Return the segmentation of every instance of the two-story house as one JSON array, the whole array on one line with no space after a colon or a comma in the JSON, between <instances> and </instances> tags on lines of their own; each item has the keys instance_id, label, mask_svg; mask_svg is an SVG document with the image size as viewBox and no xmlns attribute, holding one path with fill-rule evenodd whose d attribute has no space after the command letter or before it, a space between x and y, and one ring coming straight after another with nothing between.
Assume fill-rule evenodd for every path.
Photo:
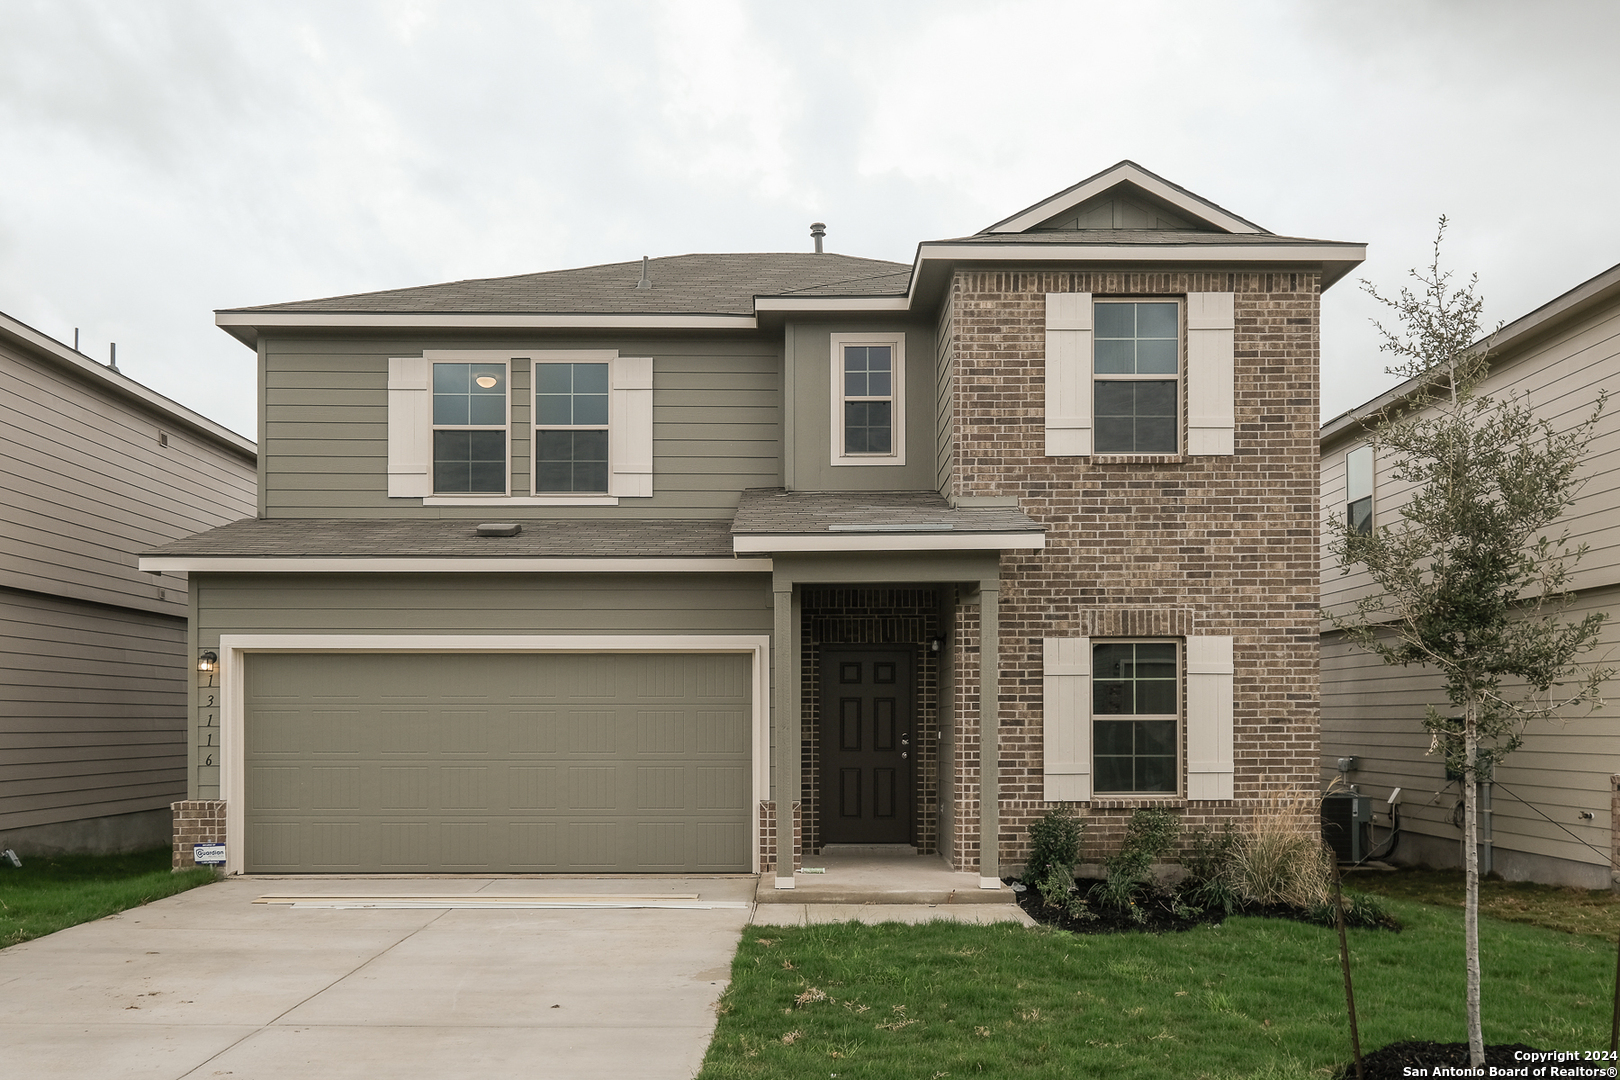
<instances>
[{"instance_id":1,"label":"two-story house","mask_svg":"<svg viewBox=\"0 0 1620 1080\"><path fill-rule=\"evenodd\" d=\"M240 517L254 508L255 444L19 320L0 313L0 825L0 846L27 855L68 851L127 851L163 846L172 835L171 804L187 794L188 585L183 574L144 575L136 567L139 552Z\"/></svg>"},{"instance_id":2,"label":"two-story house","mask_svg":"<svg viewBox=\"0 0 1620 1080\"><path fill-rule=\"evenodd\" d=\"M758 871L791 888L799 855L845 844L938 854L990 887L1023 857L1028 822L1055 803L1077 804L1105 841L1135 806L1175 806L1194 824L1232 816L1263 789L1315 784L1318 740L1316 443L1319 294L1364 258L1361 245L1281 237L1125 161L973 235L920 244L910 266L829 253L692 255L223 311L217 323L257 351L264 460L258 516L160 549L143 566L189 573L202 672L193 731L201 747L180 841L224 838L230 871Z\"/></svg>"},{"instance_id":3,"label":"two-story house","mask_svg":"<svg viewBox=\"0 0 1620 1080\"><path fill-rule=\"evenodd\" d=\"M1459 866L1462 860L1462 791L1421 726L1427 705L1447 708L1443 686L1433 671L1422 667L1393 668L1325 626L1323 634L1323 779L1339 776L1339 760L1346 759L1345 777L1373 802L1364 851L1402 863ZM1620 863L1620 740L1615 727L1620 708L1609 701L1525 726L1523 746L1496 765L1491 782L1482 785L1481 869L1509 878L1606 889ZM1479 391L1500 399L1515 395L1558 430L1568 430L1591 414L1599 395L1620 377L1620 267L1611 268L1497 330L1480 344L1491 349L1491 368ZM1611 400L1600 420L1582 467L1584 482L1577 504L1563 516L1572 546L1587 545L1587 554L1574 566L1572 618L1600 611L1608 616L1598 649L1585 661L1613 665L1620 640L1620 548L1615 527L1620 506L1620 416ZM1367 422L1414 391L1409 382L1324 424L1320 432L1323 511L1365 530L1398 524L1411 487L1393 478L1394 459L1373 447ZM1347 575L1329 554L1322 567L1323 606L1339 612L1375 587L1363 568L1352 567Z\"/></svg>"}]
</instances>

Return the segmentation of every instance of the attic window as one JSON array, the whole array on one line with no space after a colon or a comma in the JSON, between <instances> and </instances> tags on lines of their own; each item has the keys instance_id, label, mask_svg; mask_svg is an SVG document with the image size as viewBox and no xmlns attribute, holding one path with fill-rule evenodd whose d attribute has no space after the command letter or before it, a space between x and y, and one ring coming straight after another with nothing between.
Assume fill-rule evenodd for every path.
<instances>
[{"instance_id":1,"label":"attic window","mask_svg":"<svg viewBox=\"0 0 1620 1080\"><path fill-rule=\"evenodd\" d=\"M904 336L835 335L831 335L832 413L830 427L833 465L873 464L884 465L904 464Z\"/></svg>"}]
</instances>

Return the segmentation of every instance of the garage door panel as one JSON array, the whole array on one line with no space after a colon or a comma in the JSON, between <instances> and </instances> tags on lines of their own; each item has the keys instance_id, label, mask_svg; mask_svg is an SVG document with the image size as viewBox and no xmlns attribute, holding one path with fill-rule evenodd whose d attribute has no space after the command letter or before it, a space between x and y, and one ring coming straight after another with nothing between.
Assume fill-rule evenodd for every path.
<instances>
[{"instance_id":1,"label":"garage door panel","mask_svg":"<svg viewBox=\"0 0 1620 1080\"><path fill-rule=\"evenodd\" d=\"M247 671L247 870L325 872L376 870L393 872L746 871L751 857L749 657L742 655L395 655L275 654L250 656ZM742 697L721 708L694 699L706 684L742 687ZM437 686L432 697L401 703L400 688ZM538 703L531 693L544 690L554 697ZM301 700L288 687L306 688Z\"/></svg>"}]
</instances>

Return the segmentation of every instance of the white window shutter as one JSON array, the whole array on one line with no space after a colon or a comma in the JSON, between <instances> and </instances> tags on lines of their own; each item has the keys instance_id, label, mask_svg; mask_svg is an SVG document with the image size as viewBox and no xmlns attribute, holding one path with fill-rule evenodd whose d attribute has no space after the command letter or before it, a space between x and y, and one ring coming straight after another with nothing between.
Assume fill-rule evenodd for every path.
<instances>
[{"instance_id":1,"label":"white window shutter","mask_svg":"<svg viewBox=\"0 0 1620 1080\"><path fill-rule=\"evenodd\" d=\"M650 497L653 493L653 358L618 357L611 364L612 388L610 398L609 456L610 464L609 495L622 497Z\"/></svg>"},{"instance_id":2,"label":"white window shutter","mask_svg":"<svg viewBox=\"0 0 1620 1080\"><path fill-rule=\"evenodd\" d=\"M388 407L388 476L387 493L389 497L423 497L432 495L432 428L431 361L422 357L409 358L390 358L387 389Z\"/></svg>"},{"instance_id":3,"label":"white window shutter","mask_svg":"<svg viewBox=\"0 0 1620 1080\"><path fill-rule=\"evenodd\" d=\"M1050 802L1072 802L1089 801L1092 795L1091 700L1091 651L1089 638L1044 638L1042 703L1044 799Z\"/></svg>"},{"instance_id":4,"label":"white window shutter","mask_svg":"<svg viewBox=\"0 0 1620 1080\"><path fill-rule=\"evenodd\" d=\"M1189 636L1187 640L1187 673L1188 695L1187 724L1188 768L1187 796L1189 800L1229 800L1234 798L1233 731L1233 686L1234 664L1233 638L1229 636Z\"/></svg>"},{"instance_id":5,"label":"white window shutter","mask_svg":"<svg viewBox=\"0 0 1620 1080\"><path fill-rule=\"evenodd\" d=\"M1092 398L1093 305L1091 293L1047 293L1046 298L1045 365L1045 455L1050 456L1082 456L1091 454L1093 445Z\"/></svg>"},{"instance_id":6,"label":"white window shutter","mask_svg":"<svg viewBox=\"0 0 1620 1080\"><path fill-rule=\"evenodd\" d=\"M1190 293L1187 298L1188 322L1187 378L1189 425L1187 451L1189 455L1232 455L1235 451L1235 381L1234 293Z\"/></svg>"}]
</instances>

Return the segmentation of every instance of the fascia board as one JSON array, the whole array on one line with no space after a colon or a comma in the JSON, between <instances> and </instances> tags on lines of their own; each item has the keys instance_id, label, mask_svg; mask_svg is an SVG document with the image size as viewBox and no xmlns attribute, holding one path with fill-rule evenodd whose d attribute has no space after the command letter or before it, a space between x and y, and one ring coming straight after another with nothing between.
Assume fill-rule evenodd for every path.
<instances>
[{"instance_id":1,"label":"fascia board","mask_svg":"<svg viewBox=\"0 0 1620 1080\"><path fill-rule=\"evenodd\" d=\"M756 330L758 321L754 315L694 314L531 313L527 314L472 313L312 313L219 311L215 315L216 325L247 341L238 330L347 328L351 329L431 329L454 330L481 329L647 329Z\"/></svg>"},{"instance_id":2,"label":"fascia board","mask_svg":"<svg viewBox=\"0 0 1620 1080\"><path fill-rule=\"evenodd\" d=\"M900 534L850 534L828 535L784 534L755 534L733 535L733 550L740 554L808 552L943 551L962 551L1043 550L1044 533L1002 533Z\"/></svg>"},{"instance_id":3,"label":"fascia board","mask_svg":"<svg viewBox=\"0 0 1620 1080\"><path fill-rule=\"evenodd\" d=\"M1121 165L1067 190L986 229L984 233L1012 233L1023 232L1063 211L1080 204L1124 182L1129 182L1157 198L1201 220L1231 233L1259 233L1265 231L1129 163Z\"/></svg>"},{"instance_id":4,"label":"fascia board","mask_svg":"<svg viewBox=\"0 0 1620 1080\"><path fill-rule=\"evenodd\" d=\"M243 454L256 459L257 449L256 443L111 369L94 361L68 346L0 312L0 340L8 340L88 380L101 385L114 394L146 407L163 418Z\"/></svg>"},{"instance_id":5,"label":"fascia board","mask_svg":"<svg viewBox=\"0 0 1620 1080\"><path fill-rule=\"evenodd\" d=\"M886 296L882 297L833 297L823 298L801 297L758 297L755 302L757 312L813 313L818 312L850 313L855 312L902 312L910 309L909 296Z\"/></svg>"},{"instance_id":6,"label":"fascia board","mask_svg":"<svg viewBox=\"0 0 1620 1080\"><path fill-rule=\"evenodd\" d=\"M180 556L176 557L143 557L138 560L138 570L149 573L181 572L194 573L664 573L765 573L773 570L770 558L703 558L419 558L397 557L296 557L250 556L226 557Z\"/></svg>"}]
</instances>

